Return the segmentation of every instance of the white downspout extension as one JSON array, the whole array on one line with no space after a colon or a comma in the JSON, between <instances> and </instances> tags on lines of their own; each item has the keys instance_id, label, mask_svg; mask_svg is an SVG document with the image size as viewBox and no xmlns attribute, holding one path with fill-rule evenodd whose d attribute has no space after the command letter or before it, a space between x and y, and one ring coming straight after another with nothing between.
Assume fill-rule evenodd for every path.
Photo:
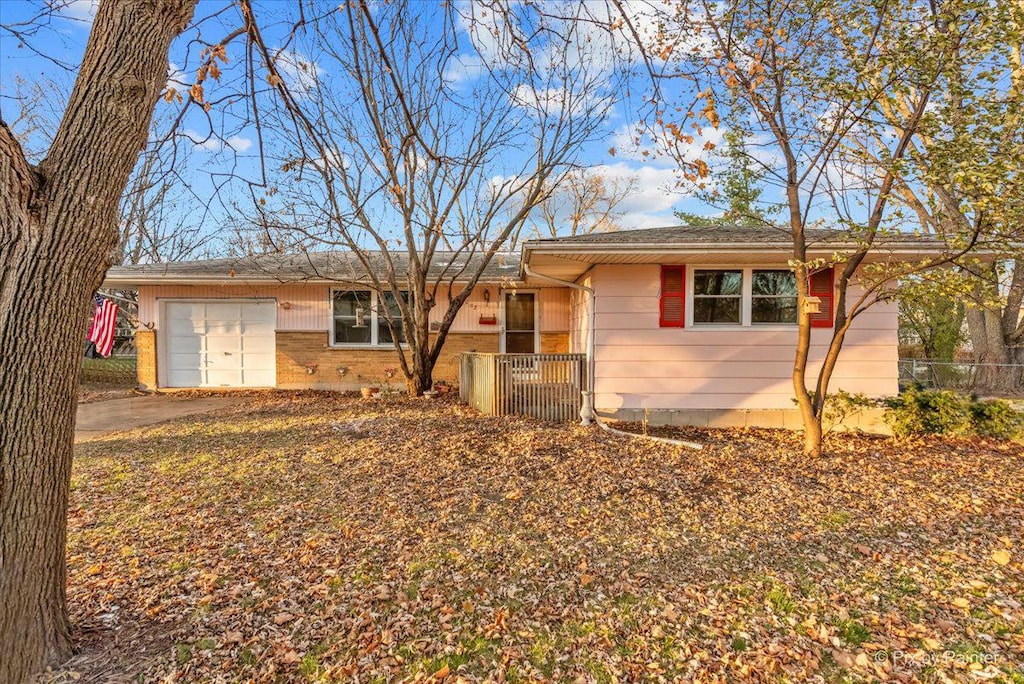
<instances>
[{"instance_id":1,"label":"white downspout extension","mask_svg":"<svg viewBox=\"0 0 1024 684\"><path fill-rule=\"evenodd\" d=\"M523 269L527 276L585 292L588 298L588 342L586 351L588 372L588 389L582 392L581 423L586 426L594 422L603 430L618 435L639 438L697 450L701 450L704 446L699 443L627 432L610 427L601 420L593 406L593 387L596 380L595 373L596 365L595 361L596 299L593 288L573 282L534 272L526 262Z\"/></svg>"}]
</instances>

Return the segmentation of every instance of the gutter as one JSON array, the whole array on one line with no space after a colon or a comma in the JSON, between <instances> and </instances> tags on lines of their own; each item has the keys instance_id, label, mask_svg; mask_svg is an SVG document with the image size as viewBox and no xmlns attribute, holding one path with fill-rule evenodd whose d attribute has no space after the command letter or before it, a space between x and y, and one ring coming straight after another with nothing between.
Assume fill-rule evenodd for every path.
<instances>
[{"instance_id":1,"label":"gutter","mask_svg":"<svg viewBox=\"0 0 1024 684\"><path fill-rule=\"evenodd\" d=\"M583 406L581 410L581 424L588 425L594 422L603 430L616 435L643 439L698 450L704 447L699 443L627 432L611 427L602 421L593 406L593 387L595 382L596 314L596 296L593 288L569 281L538 273L532 270L528 262L523 261L523 271L527 276L585 292L588 298L588 341L586 354L587 358L588 389L583 392Z\"/></svg>"},{"instance_id":2,"label":"gutter","mask_svg":"<svg viewBox=\"0 0 1024 684\"><path fill-rule=\"evenodd\" d=\"M318 285L328 284L341 286L346 285L357 287L370 287L369 281L317 278L287 280L286 279L251 277L242 276L213 278L184 275L160 275L144 274L132 275L114 274L104 278L100 287L128 287L149 286L188 285L212 285L216 286L237 285L270 286L303 285L303 284ZM480 279L478 283L484 285L499 285L508 281L503 279ZM464 284L469 281L456 280L455 285Z\"/></svg>"},{"instance_id":3,"label":"gutter","mask_svg":"<svg viewBox=\"0 0 1024 684\"><path fill-rule=\"evenodd\" d=\"M731 253L738 252L776 253L787 254L792 253L792 245L773 243L709 243L705 244L637 243L619 246L603 244L593 246L568 243L528 243L523 246L524 258L534 252L555 255L569 253L595 255L648 254L653 252L659 253L700 254L711 252ZM885 255L916 255L942 253L947 250L936 245L913 243L890 243L873 249L872 254ZM821 243L808 245L808 253L829 254L845 250L856 249L858 245L851 243ZM992 250L975 250L976 254L989 254Z\"/></svg>"}]
</instances>

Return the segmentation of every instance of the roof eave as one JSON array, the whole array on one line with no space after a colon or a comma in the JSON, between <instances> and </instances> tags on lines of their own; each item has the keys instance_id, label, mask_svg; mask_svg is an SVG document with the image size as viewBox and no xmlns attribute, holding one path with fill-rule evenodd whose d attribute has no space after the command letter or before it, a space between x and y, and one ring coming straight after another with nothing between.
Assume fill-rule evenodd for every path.
<instances>
[{"instance_id":1,"label":"roof eave","mask_svg":"<svg viewBox=\"0 0 1024 684\"><path fill-rule=\"evenodd\" d=\"M749 243L722 242L680 243L617 243L613 242L579 243L537 242L524 243L524 254L540 251L575 252L595 253L604 252L624 253L637 252L667 252L746 251L792 251L794 245L790 242L767 243L763 242ZM916 242L888 242L875 246L874 251L891 251L896 250L929 253L939 253L947 250L942 244L929 245ZM858 249L861 244L848 242L842 243L810 242L807 246L810 251L828 251Z\"/></svg>"},{"instance_id":2,"label":"roof eave","mask_svg":"<svg viewBox=\"0 0 1024 684\"><path fill-rule=\"evenodd\" d=\"M185 273L169 275L163 274L108 274L100 285L107 288L145 286L174 285L284 285L309 284L316 285L335 284L368 285L368 281L337 278L283 278L236 276L211 277L207 275ZM505 282L509 278L481 277L477 282L491 284ZM468 279L457 279L449 282L460 284L467 283Z\"/></svg>"}]
</instances>

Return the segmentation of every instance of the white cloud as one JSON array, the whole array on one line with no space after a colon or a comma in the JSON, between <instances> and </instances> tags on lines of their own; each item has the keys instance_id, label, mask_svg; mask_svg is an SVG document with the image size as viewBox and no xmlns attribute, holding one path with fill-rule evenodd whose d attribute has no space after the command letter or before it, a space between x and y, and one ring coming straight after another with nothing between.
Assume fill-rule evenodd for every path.
<instances>
[{"instance_id":1,"label":"white cloud","mask_svg":"<svg viewBox=\"0 0 1024 684\"><path fill-rule=\"evenodd\" d=\"M484 62L478 55L468 54L460 54L453 57L445 69L443 76L444 80L451 84L461 84L474 81L486 72L486 66Z\"/></svg>"},{"instance_id":2,"label":"white cloud","mask_svg":"<svg viewBox=\"0 0 1024 684\"><path fill-rule=\"evenodd\" d=\"M184 129L181 134L191 142L196 150L214 153L229 149L235 152L244 152L248 150L252 147L253 143L251 139L236 135L231 136L226 139L210 134L207 135L201 134L191 129Z\"/></svg>"},{"instance_id":3,"label":"white cloud","mask_svg":"<svg viewBox=\"0 0 1024 684\"><path fill-rule=\"evenodd\" d=\"M590 166L583 171L590 178L599 177L610 196L625 194L613 209L614 224L623 229L629 229L662 226L679 223L673 212L679 202L685 198L685 186L680 186L678 172L672 168L662 168L646 165L639 166L623 162Z\"/></svg>"},{"instance_id":4,"label":"white cloud","mask_svg":"<svg viewBox=\"0 0 1024 684\"><path fill-rule=\"evenodd\" d=\"M73 20L91 23L99 6L99 0L65 0L62 4L58 4L57 10L60 15Z\"/></svg>"},{"instance_id":5,"label":"white cloud","mask_svg":"<svg viewBox=\"0 0 1024 684\"><path fill-rule=\"evenodd\" d=\"M300 168L306 165L311 166L318 170L323 170L328 166L333 167L339 170L346 170L350 168L352 164L351 158L334 150L328 149L326 154L318 157L299 160L296 168Z\"/></svg>"},{"instance_id":6,"label":"white cloud","mask_svg":"<svg viewBox=\"0 0 1024 684\"><path fill-rule=\"evenodd\" d=\"M494 11L487 3L476 0L461 0L456 3L460 29L466 34L482 61L501 69L527 59L521 42L529 42L530 64L542 73L584 70L590 73L605 73L620 65L640 63L643 52L654 65L664 63L663 55L669 59L695 58L712 54L709 34L667 0L625 0L619 2L512 3L512 15Z\"/></svg>"},{"instance_id":7,"label":"white cloud","mask_svg":"<svg viewBox=\"0 0 1024 684\"><path fill-rule=\"evenodd\" d=\"M225 141L225 145L238 152L244 152L248 150L252 147L253 143L251 139L235 135L230 137Z\"/></svg>"},{"instance_id":8,"label":"white cloud","mask_svg":"<svg viewBox=\"0 0 1024 684\"><path fill-rule=\"evenodd\" d=\"M699 131L693 130L686 132L692 139L672 139L666 131L650 130L645 124L633 123L618 127L610 141L615 156L657 167L677 168L680 160L691 162L701 158L708 162L713 151L722 145L725 129L706 126Z\"/></svg>"},{"instance_id":9,"label":"white cloud","mask_svg":"<svg viewBox=\"0 0 1024 684\"><path fill-rule=\"evenodd\" d=\"M559 118L564 114L571 116L580 115L590 108L600 103L598 96L587 93L574 92L570 89L564 88L552 88L540 89L528 84L520 84L510 95L512 102L517 106L545 116Z\"/></svg>"},{"instance_id":10,"label":"white cloud","mask_svg":"<svg viewBox=\"0 0 1024 684\"><path fill-rule=\"evenodd\" d=\"M646 228L678 224L678 220L673 213L679 203L686 199L687 185L680 185L680 177L676 169L632 164L625 162L592 165L582 171L589 177L601 177L608 191L617 194L629 187L629 192L615 207L613 212L615 224L622 229ZM516 176L492 176L488 184L489 191L497 195L504 194L517 180Z\"/></svg>"},{"instance_id":11,"label":"white cloud","mask_svg":"<svg viewBox=\"0 0 1024 684\"><path fill-rule=\"evenodd\" d=\"M170 88L180 89L189 87L187 74L178 66L173 62L168 62L167 81L167 87Z\"/></svg>"},{"instance_id":12,"label":"white cloud","mask_svg":"<svg viewBox=\"0 0 1024 684\"><path fill-rule=\"evenodd\" d=\"M317 64L308 58L292 50L282 50L277 51L274 57L274 65L283 77L287 85L293 94L300 97L307 96L316 89L321 70Z\"/></svg>"},{"instance_id":13,"label":"white cloud","mask_svg":"<svg viewBox=\"0 0 1024 684\"><path fill-rule=\"evenodd\" d=\"M677 169L645 165L637 167L621 162L590 167L588 173L594 175L599 175L608 180L610 184L617 184L621 187L632 184L632 192L618 205L617 210L622 216L616 221L623 229L663 226L678 222L672 212L676 205L684 196L684 189L680 187Z\"/></svg>"}]
</instances>

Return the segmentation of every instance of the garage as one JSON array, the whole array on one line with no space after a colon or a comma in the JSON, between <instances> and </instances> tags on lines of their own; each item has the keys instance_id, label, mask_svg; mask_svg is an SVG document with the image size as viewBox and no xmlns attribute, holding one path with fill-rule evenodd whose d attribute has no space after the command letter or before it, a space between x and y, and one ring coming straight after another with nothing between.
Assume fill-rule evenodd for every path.
<instances>
[{"instance_id":1,"label":"garage","mask_svg":"<svg viewBox=\"0 0 1024 684\"><path fill-rule=\"evenodd\" d=\"M276 384L275 357L276 301L267 300L201 300L164 302L163 351L162 386L173 388L272 387Z\"/></svg>"}]
</instances>

